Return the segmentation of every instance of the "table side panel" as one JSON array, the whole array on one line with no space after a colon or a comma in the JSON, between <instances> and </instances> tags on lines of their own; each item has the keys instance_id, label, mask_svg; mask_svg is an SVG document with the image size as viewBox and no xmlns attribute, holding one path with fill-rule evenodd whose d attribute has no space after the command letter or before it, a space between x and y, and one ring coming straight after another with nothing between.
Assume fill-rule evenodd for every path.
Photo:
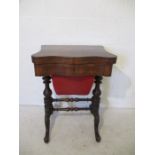
<instances>
[{"instance_id":1,"label":"table side panel","mask_svg":"<svg viewBox=\"0 0 155 155\"><path fill-rule=\"evenodd\" d=\"M35 64L35 75L38 76L54 75L65 76L92 76L99 75L110 76L112 71L112 64L104 64L100 65L94 64L77 65L59 64L45 64L39 65L41 64Z\"/></svg>"},{"instance_id":2,"label":"table side panel","mask_svg":"<svg viewBox=\"0 0 155 155\"><path fill-rule=\"evenodd\" d=\"M61 61L61 64L69 64L74 65L78 64L76 65L81 64L99 64L112 63L116 63L116 57L111 58L97 57L81 57L75 58L56 57L32 57L32 62L35 64L52 64L50 63L56 64L60 64Z\"/></svg>"}]
</instances>

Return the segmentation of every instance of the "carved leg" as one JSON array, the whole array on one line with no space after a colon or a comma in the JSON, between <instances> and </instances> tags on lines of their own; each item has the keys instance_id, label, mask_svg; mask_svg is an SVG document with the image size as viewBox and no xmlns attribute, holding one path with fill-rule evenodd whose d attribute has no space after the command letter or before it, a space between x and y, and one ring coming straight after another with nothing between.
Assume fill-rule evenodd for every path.
<instances>
[{"instance_id":1,"label":"carved leg","mask_svg":"<svg viewBox=\"0 0 155 155\"><path fill-rule=\"evenodd\" d=\"M92 104L90 106L91 112L94 116L94 125L95 137L97 142L100 142L101 138L99 134L98 125L99 127L99 109L100 97L101 93L100 89L100 85L102 78L101 76L96 76L95 79L95 83L96 83L95 87L93 91Z\"/></svg>"},{"instance_id":2,"label":"carved leg","mask_svg":"<svg viewBox=\"0 0 155 155\"><path fill-rule=\"evenodd\" d=\"M50 120L50 116L53 112L53 107L52 102L53 100L51 96L52 94L52 92L49 86L50 81L51 77L49 76L44 76L43 79L43 83L45 84L45 88L43 92L44 96L45 112L45 126L46 130L44 140L45 143L48 143L49 141L49 136Z\"/></svg>"}]
</instances>

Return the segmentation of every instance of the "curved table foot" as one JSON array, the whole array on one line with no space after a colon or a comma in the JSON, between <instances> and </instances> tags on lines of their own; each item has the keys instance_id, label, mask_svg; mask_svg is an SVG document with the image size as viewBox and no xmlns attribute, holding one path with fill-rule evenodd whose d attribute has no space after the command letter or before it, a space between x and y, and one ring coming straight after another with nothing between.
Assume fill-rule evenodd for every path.
<instances>
[{"instance_id":1,"label":"curved table foot","mask_svg":"<svg viewBox=\"0 0 155 155\"><path fill-rule=\"evenodd\" d=\"M95 134L96 141L99 142L101 141L101 138L99 134Z\"/></svg>"},{"instance_id":2,"label":"curved table foot","mask_svg":"<svg viewBox=\"0 0 155 155\"><path fill-rule=\"evenodd\" d=\"M47 143L49 142L49 133L46 133L45 137L44 138L44 142Z\"/></svg>"}]
</instances>

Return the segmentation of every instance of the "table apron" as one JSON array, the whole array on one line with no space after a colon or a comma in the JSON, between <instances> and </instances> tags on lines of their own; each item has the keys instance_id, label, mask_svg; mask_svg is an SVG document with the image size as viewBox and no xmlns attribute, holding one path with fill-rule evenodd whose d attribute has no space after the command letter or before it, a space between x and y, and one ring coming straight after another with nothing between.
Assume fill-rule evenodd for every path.
<instances>
[{"instance_id":1,"label":"table apron","mask_svg":"<svg viewBox=\"0 0 155 155\"><path fill-rule=\"evenodd\" d=\"M57 64L35 64L35 75L38 76L56 75L61 76L94 76L96 75L111 76L112 69L112 65L114 64L105 64L101 65L94 64L76 65Z\"/></svg>"}]
</instances>

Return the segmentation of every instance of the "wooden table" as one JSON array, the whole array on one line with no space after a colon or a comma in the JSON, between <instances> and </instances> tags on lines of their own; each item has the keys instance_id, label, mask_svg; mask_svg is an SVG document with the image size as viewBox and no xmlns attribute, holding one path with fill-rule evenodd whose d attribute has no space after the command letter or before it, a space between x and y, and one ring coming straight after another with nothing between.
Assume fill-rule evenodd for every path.
<instances>
[{"instance_id":1,"label":"wooden table","mask_svg":"<svg viewBox=\"0 0 155 155\"><path fill-rule=\"evenodd\" d=\"M32 55L32 61L34 64L35 76L42 76L44 84L45 84L45 88L43 92L44 96L45 112L45 126L46 130L44 140L46 143L49 142L50 115L55 111L68 111L89 110L94 116L94 128L96 141L99 142L101 139L98 128L99 124L99 107L101 91L100 90L100 84L102 80L102 76L111 76L113 63L116 63L116 56L105 51L103 47L101 46L76 45L42 45L40 51ZM52 98L52 92L49 85L51 81L50 81L52 77L72 78L74 81L74 77L79 79L83 79L85 77L94 77L95 87L92 93L94 95L90 98ZM91 103L89 107L82 108L78 107L59 108L55 108L52 103L60 101L72 102L85 101L90 101Z\"/></svg>"}]
</instances>

